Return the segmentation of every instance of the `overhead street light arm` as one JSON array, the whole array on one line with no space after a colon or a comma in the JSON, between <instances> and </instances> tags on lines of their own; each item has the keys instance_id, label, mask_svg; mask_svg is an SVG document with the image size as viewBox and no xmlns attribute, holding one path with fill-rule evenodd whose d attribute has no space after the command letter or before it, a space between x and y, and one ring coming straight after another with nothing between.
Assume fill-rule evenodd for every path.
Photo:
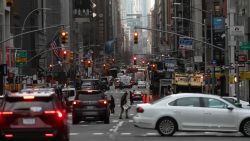
<instances>
[{"instance_id":1,"label":"overhead street light arm","mask_svg":"<svg viewBox=\"0 0 250 141\"><path fill-rule=\"evenodd\" d=\"M195 41L203 43L208 45L213 48L216 48L222 51L225 51L225 49L218 46L216 46L207 42L205 42L201 40L199 40L195 38L188 36L187 36L173 32L156 29L154 29L143 27L139 27L137 26L133 28L138 29L142 29L155 31L160 32L162 32L175 35L178 36L183 37L194 40Z\"/></svg>"},{"instance_id":2,"label":"overhead street light arm","mask_svg":"<svg viewBox=\"0 0 250 141\"><path fill-rule=\"evenodd\" d=\"M20 36L32 33L44 30L44 29L48 29L60 27L64 26L66 25L61 24L59 25L55 25L47 27L42 28L35 30L29 31L19 34L18 34L7 39L2 41L0 41L0 45L1 44L15 38Z\"/></svg>"}]
</instances>

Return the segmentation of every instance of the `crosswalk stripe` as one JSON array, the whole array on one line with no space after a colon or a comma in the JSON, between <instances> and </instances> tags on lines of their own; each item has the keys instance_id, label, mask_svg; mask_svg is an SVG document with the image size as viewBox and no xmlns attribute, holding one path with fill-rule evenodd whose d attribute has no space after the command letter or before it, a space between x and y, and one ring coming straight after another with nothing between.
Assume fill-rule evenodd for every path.
<instances>
[{"instance_id":1,"label":"crosswalk stripe","mask_svg":"<svg viewBox=\"0 0 250 141\"><path fill-rule=\"evenodd\" d=\"M71 136L79 135L79 133L70 133Z\"/></svg>"},{"instance_id":2,"label":"crosswalk stripe","mask_svg":"<svg viewBox=\"0 0 250 141\"><path fill-rule=\"evenodd\" d=\"M134 122L132 121L134 120L129 120L130 123Z\"/></svg>"},{"instance_id":3,"label":"crosswalk stripe","mask_svg":"<svg viewBox=\"0 0 250 141\"><path fill-rule=\"evenodd\" d=\"M103 135L105 133L93 133L93 135Z\"/></svg>"},{"instance_id":4,"label":"crosswalk stripe","mask_svg":"<svg viewBox=\"0 0 250 141\"><path fill-rule=\"evenodd\" d=\"M131 135L133 133L119 133L122 135Z\"/></svg>"}]
</instances>

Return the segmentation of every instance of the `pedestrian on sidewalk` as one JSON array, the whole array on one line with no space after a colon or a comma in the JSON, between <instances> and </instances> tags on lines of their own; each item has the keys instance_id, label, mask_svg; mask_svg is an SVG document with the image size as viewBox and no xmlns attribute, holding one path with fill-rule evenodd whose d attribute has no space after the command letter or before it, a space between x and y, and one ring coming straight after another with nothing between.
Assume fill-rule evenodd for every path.
<instances>
[{"instance_id":1,"label":"pedestrian on sidewalk","mask_svg":"<svg viewBox=\"0 0 250 141\"><path fill-rule=\"evenodd\" d=\"M121 110L120 114L119 119L122 119L122 115L125 109L125 114L127 119L128 117L128 111L130 107L130 106L127 102L127 98L128 92L127 91L122 95L120 103Z\"/></svg>"},{"instance_id":2,"label":"pedestrian on sidewalk","mask_svg":"<svg viewBox=\"0 0 250 141\"><path fill-rule=\"evenodd\" d=\"M110 104L110 110L113 115L115 112L114 110L115 106L115 101L113 96L111 95L109 96L111 97Z\"/></svg>"}]
</instances>

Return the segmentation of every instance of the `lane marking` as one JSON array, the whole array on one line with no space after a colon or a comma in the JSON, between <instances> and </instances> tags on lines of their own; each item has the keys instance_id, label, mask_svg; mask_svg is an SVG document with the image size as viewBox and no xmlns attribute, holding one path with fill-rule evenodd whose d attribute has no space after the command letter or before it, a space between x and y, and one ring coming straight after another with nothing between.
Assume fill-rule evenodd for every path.
<instances>
[{"instance_id":1,"label":"lane marking","mask_svg":"<svg viewBox=\"0 0 250 141\"><path fill-rule=\"evenodd\" d=\"M111 122L115 123L119 122L119 120L114 120Z\"/></svg>"},{"instance_id":2,"label":"lane marking","mask_svg":"<svg viewBox=\"0 0 250 141\"><path fill-rule=\"evenodd\" d=\"M104 133L93 133L93 135L104 135Z\"/></svg>"},{"instance_id":3,"label":"lane marking","mask_svg":"<svg viewBox=\"0 0 250 141\"><path fill-rule=\"evenodd\" d=\"M70 133L70 137L71 136L79 135L79 133Z\"/></svg>"},{"instance_id":4,"label":"lane marking","mask_svg":"<svg viewBox=\"0 0 250 141\"><path fill-rule=\"evenodd\" d=\"M144 135L148 136L152 136L159 135L158 133L147 133Z\"/></svg>"},{"instance_id":5,"label":"lane marking","mask_svg":"<svg viewBox=\"0 0 250 141\"><path fill-rule=\"evenodd\" d=\"M122 135L131 135L133 133L119 133Z\"/></svg>"},{"instance_id":6,"label":"lane marking","mask_svg":"<svg viewBox=\"0 0 250 141\"><path fill-rule=\"evenodd\" d=\"M134 120L129 120L130 123L134 122L132 121Z\"/></svg>"},{"instance_id":7,"label":"lane marking","mask_svg":"<svg viewBox=\"0 0 250 141\"><path fill-rule=\"evenodd\" d=\"M119 128L120 127L121 127L124 122L125 121L120 121L114 129L113 132L117 132Z\"/></svg>"}]
</instances>

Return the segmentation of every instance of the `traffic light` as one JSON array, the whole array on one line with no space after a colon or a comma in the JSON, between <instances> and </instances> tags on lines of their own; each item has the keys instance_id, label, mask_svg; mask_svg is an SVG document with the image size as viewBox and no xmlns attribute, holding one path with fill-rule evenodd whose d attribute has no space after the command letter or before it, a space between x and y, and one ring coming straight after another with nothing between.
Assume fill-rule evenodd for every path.
<instances>
[{"instance_id":1,"label":"traffic light","mask_svg":"<svg viewBox=\"0 0 250 141\"><path fill-rule=\"evenodd\" d=\"M91 60L87 60L87 67L92 67L92 61Z\"/></svg>"},{"instance_id":2,"label":"traffic light","mask_svg":"<svg viewBox=\"0 0 250 141\"><path fill-rule=\"evenodd\" d=\"M63 58L66 59L67 55L67 51L65 49L63 52Z\"/></svg>"},{"instance_id":3,"label":"traffic light","mask_svg":"<svg viewBox=\"0 0 250 141\"><path fill-rule=\"evenodd\" d=\"M62 31L61 34L61 40L62 44L66 44L68 41L68 32Z\"/></svg>"},{"instance_id":4,"label":"traffic light","mask_svg":"<svg viewBox=\"0 0 250 141\"><path fill-rule=\"evenodd\" d=\"M242 63L247 61L247 56L245 55L238 55L238 62L241 62Z\"/></svg>"},{"instance_id":5,"label":"traffic light","mask_svg":"<svg viewBox=\"0 0 250 141\"><path fill-rule=\"evenodd\" d=\"M74 52L71 51L70 54L70 62L72 63L74 60Z\"/></svg>"},{"instance_id":6,"label":"traffic light","mask_svg":"<svg viewBox=\"0 0 250 141\"><path fill-rule=\"evenodd\" d=\"M134 32L134 44L138 44L138 32Z\"/></svg>"},{"instance_id":7,"label":"traffic light","mask_svg":"<svg viewBox=\"0 0 250 141\"><path fill-rule=\"evenodd\" d=\"M53 67L52 63L51 65L50 63L48 69L51 71Z\"/></svg>"},{"instance_id":8,"label":"traffic light","mask_svg":"<svg viewBox=\"0 0 250 141\"><path fill-rule=\"evenodd\" d=\"M137 57L134 57L133 59L134 65L137 65Z\"/></svg>"},{"instance_id":9,"label":"traffic light","mask_svg":"<svg viewBox=\"0 0 250 141\"><path fill-rule=\"evenodd\" d=\"M106 70L107 69L107 65L105 64L103 64L103 70Z\"/></svg>"},{"instance_id":10,"label":"traffic light","mask_svg":"<svg viewBox=\"0 0 250 141\"><path fill-rule=\"evenodd\" d=\"M154 71L158 70L157 69L157 64L152 64L151 66L151 70Z\"/></svg>"},{"instance_id":11,"label":"traffic light","mask_svg":"<svg viewBox=\"0 0 250 141\"><path fill-rule=\"evenodd\" d=\"M12 7L13 3L13 0L6 0L6 6L8 7Z\"/></svg>"}]
</instances>

